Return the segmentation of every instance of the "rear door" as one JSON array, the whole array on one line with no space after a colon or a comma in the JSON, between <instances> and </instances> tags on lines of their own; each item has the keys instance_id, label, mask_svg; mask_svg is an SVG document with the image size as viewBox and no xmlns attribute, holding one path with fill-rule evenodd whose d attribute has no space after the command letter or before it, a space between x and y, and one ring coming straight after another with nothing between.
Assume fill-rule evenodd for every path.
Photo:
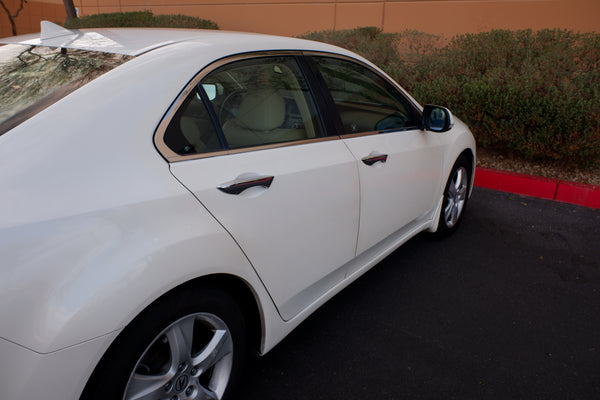
<instances>
[{"instance_id":1,"label":"rear door","mask_svg":"<svg viewBox=\"0 0 600 400\"><path fill-rule=\"evenodd\" d=\"M250 260L271 295L283 318L287 321L345 277L345 264L354 257L358 230L359 206L359 183L355 160L341 139L325 137L311 93L294 56L263 57L222 62L221 66L204 76L198 86L194 86L164 130L164 143L157 144L172 155L171 171L199 200L230 233Z\"/></svg>"}]
</instances>

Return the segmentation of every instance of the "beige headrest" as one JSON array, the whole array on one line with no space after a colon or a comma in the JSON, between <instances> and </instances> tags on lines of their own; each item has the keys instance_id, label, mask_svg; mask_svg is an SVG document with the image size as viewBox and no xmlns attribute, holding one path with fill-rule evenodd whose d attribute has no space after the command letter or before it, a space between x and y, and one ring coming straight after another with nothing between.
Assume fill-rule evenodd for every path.
<instances>
[{"instance_id":1,"label":"beige headrest","mask_svg":"<svg viewBox=\"0 0 600 400\"><path fill-rule=\"evenodd\" d=\"M280 127L283 123L285 119L285 101L276 91L268 89L259 89L261 90L250 91L245 94L241 102L236 119L239 125L248 129L260 131L268 131Z\"/></svg>"}]
</instances>

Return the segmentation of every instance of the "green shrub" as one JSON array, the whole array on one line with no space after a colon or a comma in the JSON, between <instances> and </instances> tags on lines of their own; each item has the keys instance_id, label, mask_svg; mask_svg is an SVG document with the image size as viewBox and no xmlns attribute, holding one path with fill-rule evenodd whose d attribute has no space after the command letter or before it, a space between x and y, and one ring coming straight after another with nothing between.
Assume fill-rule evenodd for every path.
<instances>
[{"instance_id":1,"label":"green shrub","mask_svg":"<svg viewBox=\"0 0 600 400\"><path fill-rule=\"evenodd\" d=\"M514 31L498 30L477 34L468 34L455 37L446 44L438 37L418 32L410 31L395 34L383 33L375 28L368 28L366 36L363 28L348 31L313 33L305 37L329 42L354 50L379 65L422 102L446 105L470 126L480 146L514 151L528 159L548 159L590 167L600 162L600 35L575 33L563 30L544 30L536 32L529 30Z\"/></svg>"},{"instance_id":2,"label":"green shrub","mask_svg":"<svg viewBox=\"0 0 600 400\"><path fill-rule=\"evenodd\" d=\"M70 20L64 26L69 29L90 28L113 27L160 27L179 28L202 29L219 29L217 24L209 20L183 15L155 15L150 11L137 11L133 12L123 12L96 14Z\"/></svg>"},{"instance_id":3,"label":"green shrub","mask_svg":"<svg viewBox=\"0 0 600 400\"><path fill-rule=\"evenodd\" d=\"M348 30L332 30L313 32L302 35L302 38L336 45L358 53L376 64L390 75L396 78L400 84L404 85L404 77L414 75L414 65L419 63L423 56L431 53L442 44L442 37L413 30L408 30L398 33L386 33L376 27L359 27Z\"/></svg>"},{"instance_id":4,"label":"green shrub","mask_svg":"<svg viewBox=\"0 0 600 400\"><path fill-rule=\"evenodd\" d=\"M379 28L373 27L361 27L350 30L344 30L336 31L332 30L308 33L302 36L302 38L328 43L349 49L368 58L374 62L389 73L395 72L400 67L399 62L399 38L397 34L391 33L383 33Z\"/></svg>"}]
</instances>

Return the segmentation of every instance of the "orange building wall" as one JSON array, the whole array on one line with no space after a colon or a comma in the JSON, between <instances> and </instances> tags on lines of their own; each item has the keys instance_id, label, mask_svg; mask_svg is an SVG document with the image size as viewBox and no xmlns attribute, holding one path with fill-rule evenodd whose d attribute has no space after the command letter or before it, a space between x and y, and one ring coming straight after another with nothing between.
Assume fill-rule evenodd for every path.
<instances>
[{"instance_id":1,"label":"orange building wall","mask_svg":"<svg viewBox=\"0 0 600 400\"><path fill-rule=\"evenodd\" d=\"M40 20L48 20L54 22L64 22L66 17L65 9L62 0L46 0L34 1L30 0L24 4L23 9L15 19L17 34L31 33L40 31ZM10 22L4 10L0 6L0 37L12 36L11 26ZM11 13L15 13L19 7L20 0L2 0Z\"/></svg>"},{"instance_id":2,"label":"orange building wall","mask_svg":"<svg viewBox=\"0 0 600 400\"><path fill-rule=\"evenodd\" d=\"M358 26L376 26L388 31L399 31L411 29L443 35L447 37L462 33L487 31L493 29L523 29L562 28L585 32L590 31L600 32L600 0L286 0L74 0L75 5L82 16L102 12L150 10L157 14L179 13L214 20L222 29L268 33L292 36L315 30L352 28ZM65 15L61 0L39 0L28 2L18 19L18 33L23 33L39 31L39 20L64 21ZM10 36L10 27L7 19L0 8L0 36ZM3 0L13 5L12 11L19 0Z\"/></svg>"}]
</instances>

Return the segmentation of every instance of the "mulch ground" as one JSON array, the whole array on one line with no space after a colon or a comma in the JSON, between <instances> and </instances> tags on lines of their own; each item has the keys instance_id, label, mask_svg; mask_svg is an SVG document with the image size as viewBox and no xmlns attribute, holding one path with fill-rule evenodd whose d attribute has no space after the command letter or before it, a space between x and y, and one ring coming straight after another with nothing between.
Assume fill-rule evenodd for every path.
<instances>
[{"instance_id":1,"label":"mulch ground","mask_svg":"<svg viewBox=\"0 0 600 400\"><path fill-rule=\"evenodd\" d=\"M564 163L552 162L540 162L524 160L514 155L487 149L477 148L477 166L482 167L514 172L543 177L600 186L600 166L586 170L579 168L575 165L565 165Z\"/></svg>"}]
</instances>

